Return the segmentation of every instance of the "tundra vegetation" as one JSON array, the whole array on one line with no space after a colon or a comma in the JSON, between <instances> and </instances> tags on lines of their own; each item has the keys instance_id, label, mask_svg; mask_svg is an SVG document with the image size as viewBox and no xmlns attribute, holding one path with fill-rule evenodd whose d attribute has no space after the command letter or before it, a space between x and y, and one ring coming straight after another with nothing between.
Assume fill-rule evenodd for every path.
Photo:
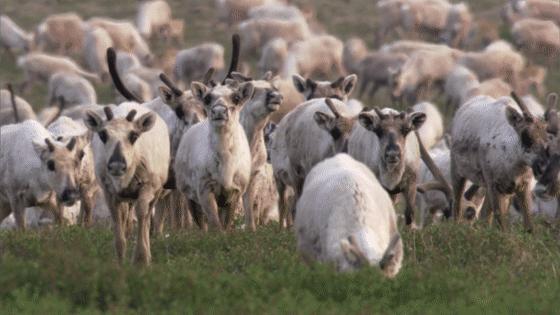
<instances>
[{"instance_id":1,"label":"tundra vegetation","mask_svg":"<svg viewBox=\"0 0 560 315\"><path fill-rule=\"evenodd\" d=\"M0 188L0 214L12 213L0 226L0 314L64 313L369 314L409 313L504 314L551 314L560 310L560 234L558 200L560 157L559 107L545 98L560 87L558 47L559 0L487 0L461 1L431 0L335 1L313 0L119 1L3 1L0 20L0 120L2 144L0 170L2 185L20 184L17 191ZM526 150L516 146L507 157L493 159L494 168L479 157L462 154L465 146L497 145L492 156L502 157L500 145L480 125L506 130L499 137L525 140ZM340 219L328 211L359 204L373 193L376 197L376 224L353 221L370 216L350 211ZM241 64L222 81L232 49L228 42L235 31L241 36ZM208 43L218 44L217 53L189 56L180 68L174 67L178 53ZM363 161L381 159L384 169L349 161L336 168L336 152L347 152ZM27 209L27 231L18 231L15 221L22 222L22 206L40 203L51 213ZM416 132L442 174L433 174L422 162L428 153L416 145ZM286 146L280 156L274 149L274 141L289 136L302 146ZM470 123L452 123L454 115L475 121L466 132L455 131L455 146L448 133ZM441 181L440 175L464 193L452 209L453 196ZM310 251L298 244L302 236L313 247L333 235L337 240ZM107 68L106 52L108 47L116 47L116 70ZM469 102L477 108L505 114L492 117L460 106ZM543 121L551 138L544 152L541 148ZM82 187L96 170L102 185ZM521 112L509 95L513 88L525 105ZM289 188L278 206L277 180ZM117 71L129 92L109 82ZM485 202L496 206L493 225L482 195L488 191ZM355 148L378 138L378 150ZM330 179L344 179L354 187L338 188ZM296 219L306 211L312 222L300 224ZM235 149L226 154L213 154L231 143ZM195 222L224 230L205 232ZM274 174L275 158L287 174ZM316 64L299 62L313 57L326 60ZM542 166L536 157L548 157L554 162ZM14 211L1 204L10 199L17 204ZM318 235L308 227L328 224ZM28 139L38 133L41 137L34 148ZM322 215L317 221L315 205L323 203ZM539 25L525 22L533 19L554 21ZM295 227L284 228L284 219L291 225L295 208ZM383 213L396 213L393 218L377 220ZM525 176L531 169L538 173L537 179ZM337 273L363 265L370 266L346 273ZM528 220L527 204L536 207ZM524 169L506 168L519 161ZM195 174L190 170L208 169L207 174ZM371 232L383 234L372 243ZM150 267L132 265L130 257L143 264ZM10 221L15 231L2 230ZM485 96L493 100L476 105ZM400 176L388 176L390 167ZM312 255L319 248L326 256ZM347 264L340 265L340 250Z\"/></svg>"}]
</instances>

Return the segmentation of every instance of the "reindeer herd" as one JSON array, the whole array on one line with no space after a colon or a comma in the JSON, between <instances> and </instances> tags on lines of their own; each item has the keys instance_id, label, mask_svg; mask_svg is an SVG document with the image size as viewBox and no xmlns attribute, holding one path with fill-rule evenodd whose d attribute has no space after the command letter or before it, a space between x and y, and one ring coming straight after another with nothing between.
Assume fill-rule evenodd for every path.
<instances>
[{"instance_id":1,"label":"reindeer herd","mask_svg":"<svg viewBox=\"0 0 560 315\"><path fill-rule=\"evenodd\" d=\"M136 226L135 263L150 264L150 234L162 235L166 223L174 229L191 228L220 231L241 227L251 231L274 220L282 227L295 229L298 250L306 261L330 261L343 271L369 265L378 266L388 278L397 275L403 260L403 244L398 230L396 204L403 203L405 228L417 229L445 218L461 221L496 220L500 228L508 229L510 218L521 212L525 229L532 231L532 215L548 215L550 219L560 219L560 115L556 93L548 94L546 108L536 99L544 97L545 65L554 65L560 54L560 7L555 0L510 0L494 13L511 29L512 43L493 37L485 15L473 16L466 3L452 4L444 0L385 0L377 2L378 26L374 33L379 48L371 51L360 37L350 38L345 42L325 32L309 8L300 9L281 0L220 0L215 3L220 21L235 26L229 69L225 69L223 45L210 41L158 58L147 43L161 40L167 46L182 45L184 22L173 18L170 6L163 0L141 2L136 23L97 16L84 21L77 13L54 14L43 20L32 33L22 29L6 15L0 16L0 42L23 73L24 81L16 86L25 94L35 84L47 85L46 106L38 115L24 99L16 95L11 83L0 93L0 221L3 228L56 224L112 225L117 256L122 263L126 258L127 241ZM95 86L111 82L118 93L113 104L98 104ZM371 98L384 90L395 107L364 104L352 97L354 93ZM443 110L454 119L445 127L443 116L431 101L441 95L446 101ZM255 61L258 79L251 77L251 60ZM334 74L339 79L322 81L312 77L326 78ZM390 43L385 39L396 36L403 38Z\"/></svg>"}]
</instances>

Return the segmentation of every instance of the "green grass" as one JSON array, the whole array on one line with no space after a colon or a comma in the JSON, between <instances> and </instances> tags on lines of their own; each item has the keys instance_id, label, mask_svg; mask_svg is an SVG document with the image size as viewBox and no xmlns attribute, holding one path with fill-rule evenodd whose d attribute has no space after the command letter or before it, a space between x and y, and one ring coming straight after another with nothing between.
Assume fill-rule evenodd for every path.
<instances>
[{"instance_id":1,"label":"green grass","mask_svg":"<svg viewBox=\"0 0 560 315\"><path fill-rule=\"evenodd\" d=\"M444 313L461 314L552 314L560 309L560 231L540 223L534 236L515 229L510 233L483 226L474 227L444 223L418 232L403 232L405 256L402 271L392 280L385 279L376 269L365 269L351 274L338 274L328 265L305 265L298 257L292 231L280 231L277 226L262 227L255 233L236 231L223 234L203 234L199 232L174 233L165 238L152 240L153 265L144 269L127 263L123 266L117 264L114 257L111 231L99 228L87 230L76 227L30 232L0 232L0 314L38 313L125 313L254 314L373 314L440 314Z\"/></svg>"}]
</instances>

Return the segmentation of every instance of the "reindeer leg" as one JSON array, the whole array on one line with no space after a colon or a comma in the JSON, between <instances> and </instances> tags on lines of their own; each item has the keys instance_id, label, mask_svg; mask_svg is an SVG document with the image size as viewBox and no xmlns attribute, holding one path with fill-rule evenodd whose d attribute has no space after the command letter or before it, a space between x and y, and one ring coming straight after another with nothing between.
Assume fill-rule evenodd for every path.
<instances>
[{"instance_id":1,"label":"reindeer leg","mask_svg":"<svg viewBox=\"0 0 560 315\"><path fill-rule=\"evenodd\" d=\"M218 207L216 201L215 194L207 189L200 194L200 203L201 207L206 215L208 221L211 228L221 231L222 230L222 226L218 212Z\"/></svg>"},{"instance_id":2,"label":"reindeer leg","mask_svg":"<svg viewBox=\"0 0 560 315\"><path fill-rule=\"evenodd\" d=\"M460 221L462 218L462 199L466 185L466 179L458 174L455 164L451 158L451 174L453 193L452 208L452 214L446 214L446 217L453 215L456 221Z\"/></svg>"},{"instance_id":3,"label":"reindeer leg","mask_svg":"<svg viewBox=\"0 0 560 315\"><path fill-rule=\"evenodd\" d=\"M405 204L406 202L405 213L405 222L407 226L413 229L417 228L416 227L415 221L416 195L417 192L416 187L416 180L415 176L414 176L404 190Z\"/></svg>"},{"instance_id":4,"label":"reindeer leg","mask_svg":"<svg viewBox=\"0 0 560 315\"><path fill-rule=\"evenodd\" d=\"M255 180L256 176L254 176L251 180L243 198L243 204L245 212L245 224L247 230L248 228L251 232L256 230L255 215L257 210L255 206L255 202L257 191Z\"/></svg>"},{"instance_id":5,"label":"reindeer leg","mask_svg":"<svg viewBox=\"0 0 560 315\"><path fill-rule=\"evenodd\" d=\"M234 217L235 219L235 213L239 210L243 209L244 207L242 195L240 192L235 192L232 196L230 200L228 202L227 206L224 224L225 229L233 229ZM247 213L247 209L245 209L244 212ZM253 208L249 207L249 211ZM254 225L254 220L253 223Z\"/></svg>"},{"instance_id":6,"label":"reindeer leg","mask_svg":"<svg viewBox=\"0 0 560 315\"><path fill-rule=\"evenodd\" d=\"M171 201L171 213L170 217L171 221L171 225L174 231L183 229L185 226L185 211L184 203L180 195L177 191L173 191L170 195Z\"/></svg>"},{"instance_id":7,"label":"reindeer leg","mask_svg":"<svg viewBox=\"0 0 560 315\"><path fill-rule=\"evenodd\" d=\"M135 256L134 262L137 264L149 265L151 261L150 238L150 210L153 206L155 202L155 196L150 190L141 194L135 205L135 209L138 222L138 232Z\"/></svg>"},{"instance_id":8,"label":"reindeer leg","mask_svg":"<svg viewBox=\"0 0 560 315\"><path fill-rule=\"evenodd\" d=\"M12 209L9 203L1 203L0 201L0 223L7 217L12 213Z\"/></svg>"},{"instance_id":9,"label":"reindeer leg","mask_svg":"<svg viewBox=\"0 0 560 315\"><path fill-rule=\"evenodd\" d=\"M533 204L532 203L532 194L527 184L523 186L525 187L516 192L515 198L516 197L523 214L524 224L525 230L530 233L533 229L531 218L531 212Z\"/></svg>"},{"instance_id":10,"label":"reindeer leg","mask_svg":"<svg viewBox=\"0 0 560 315\"><path fill-rule=\"evenodd\" d=\"M165 221L171 206L171 198L170 194L159 200L156 204L155 209L155 213L153 219L153 232L157 237L161 237L163 234L163 232Z\"/></svg>"},{"instance_id":11,"label":"reindeer leg","mask_svg":"<svg viewBox=\"0 0 560 315\"><path fill-rule=\"evenodd\" d=\"M90 191L85 188L80 188L81 197L80 212L80 216L79 221L81 226L86 227L91 226L93 220L92 217L93 213L92 213L95 206L95 196L98 191Z\"/></svg>"},{"instance_id":12,"label":"reindeer leg","mask_svg":"<svg viewBox=\"0 0 560 315\"><path fill-rule=\"evenodd\" d=\"M208 229L207 223L206 223L203 211L202 210L198 204L192 200L188 199L190 200L187 200L187 206L190 213L192 214L193 220L197 225L200 229L206 232Z\"/></svg>"},{"instance_id":13,"label":"reindeer leg","mask_svg":"<svg viewBox=\"0 0 560 315\"><path fill-rule=\"evenodd\" d=\"M184 209L183 208L184 216L182 221L183 223L181 227L181 228L192 229L194 225L193 222L194 221L190 211L189 212L186 206L186 202L183 201L183 205Z\"/></svg>"},{"instance_id":14,"label":"reindeer leg","mask_svg":"<svg viewBox=\"0 0 560 315\"><path fill-rule=\"evenodd\" d=\"M284 223L287 219L287 209L286 186L282 180L278 178L276 182L277 184L277 188L279 199L279 225L281 229L284 225Z\"/></svg>"},{"instance_id":15,"label":"reindeer leg","mask_svg":"<svg viewBox=\"0 0 560 315\"><path fill-rule=\"evenodd\" d=\"M559 198L558 196L557 201L556 218L558 223L560 223L560 196Z\"/></svg>"},{"instance_id":16,"label":"reindeer leg","mask_svg":"<svg viewBox=\"0 0 560 315\"><path fill-rule=\"evenodd\" d=\"M18 197L11 199L10 202L11 212L14 213L14 216L17 228L20 230L25 231L26 227L25 211L25 207L23 201Z\"/></svg>"},{"instance_id":17,"label":"reindeer leg","mask_svg":"<svg viewBox=\"0 0 560 315\"><path fill-rule=\"evenodd\" d=\"M488 192L488 196L490 200L494 214L494 215L499 226L502 230L508 230L509 228L507 213L509 201L507 197L499 193L489 185Z\"/></svg>"},{"instance_id":18,"label":"reindeer leg","mask_svg":"<svg viewBox=\"0 0 560 315\"><path fill-rule=\"evenodd\" d=\"M107 198L107 203L109 207L113 221L113 226L115 241L115 245L118 261L123 264L126 251L127 242L125 234L126 230L126 221L123 221L123 212L126 211L124 203L112 199L114 198Z\"/></svg>"}]
</instances>

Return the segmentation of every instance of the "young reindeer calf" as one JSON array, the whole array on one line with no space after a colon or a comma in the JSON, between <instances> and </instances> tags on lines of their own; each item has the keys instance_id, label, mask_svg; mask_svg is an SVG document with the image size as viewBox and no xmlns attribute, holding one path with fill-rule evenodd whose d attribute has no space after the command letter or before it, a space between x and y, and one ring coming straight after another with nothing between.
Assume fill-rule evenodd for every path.
<instances>
[{"instance_id":1,"label":"young reindeer calf","mask_svg":"<svg viewBox=\"0 0 560 315\"><path fill-rule=\"evenodd\" d=\"M191 85L193 95L204 104L209 119L191 127L182 137L175 160L175 167L177 188L185 195L194 219L200 227L206 228L201 215L206 215L211 227L219 230L232 227L234 213L243 207L242 197L248 185L251 173L251 156L249 144L243 128L239 121L241 108L253 95L254 88L251 82L247 82L239 84L235 81L227 80L227 84L209 87L202 83L194 81Z\"/></svg>"},{"instance_id":2,"label":"young reindeer calf","mask_svg":"<svg viewBox=\"0 0 560 315\"><path fill-rule=\"evenodd\" d=\"M272 172L272 167L267 161L267 155L264 130L267 123L272 113L278 110L283 100L282 96L278 91L276 86L277 78L273 78L271 72L266 72L262 79L256 80L245 77L238 73L234 72L231 77L241 82L251 82L254 87L254 92L252 96L243 107L240 114L240 122L243 127L251 148L252 165L251 176L247 191L244 196L245 218L245 224L250 230L255 230L257 223L265 223L266 217L278 204L278 198L275 181Z\"/></svg>"},{"instance_id":3,"label":"young reindeer calf","mask_svg":"<svg viewBox=\"0 0 560 315\"><path fill-rule=\"evenodd\" d=\"M406 203L405 220L407 225L411 225L414 220L414 213L416 193L416 179L420 163L420 150L418 141L414 131L419 129L424 123L426 119L426 114L420 112L406 113L387 108L382 109L374 108L374 110L360 113L358 118L360 125L354 128L348 143L348 153L357 160L367 165L376 175L380 183L394 199L398 193L404 193Z\"/></svg>"},{"instance_id":4,"label":"young reindeer calf","mask_svg":"<svg viewBox=\"0 0 560 315\"><path fill-rule=\"evenodd\" d=\"M162 190L168 175L170 155L170 147L167 127L163 121L158 115L142 106L132 102L125 102L116 107L114 111L109 107L104 108L106 120L93 111L87 111L84 121L87 127L95 133L92 141L95 163L96 174L104 191L114 224L115 243L118 258L122 263L126 250L126 229L129 207L134 207L138 221L138 235L135 258L136 263L150 264L151 256L149 238L150 212Z\"/></svg>"},{"instance_id":5,"label":"young reindeer calf","mask_svg":"<svg viewBox=\"0 0 560 315\"><path fill-rule=\"evenodd\" d=\"M4 126L0 128L0 222L13 211L17 226L21 229L25 229L25 207L40 206L52 211L57 222L61 222L63 215L59 210L57 203L67 206L73 205L79 199L78 180L82 148L75 137L64 143L54 140L49 132L38 121L28 120L22 123Z\"/></svg>"}]
</instances>

